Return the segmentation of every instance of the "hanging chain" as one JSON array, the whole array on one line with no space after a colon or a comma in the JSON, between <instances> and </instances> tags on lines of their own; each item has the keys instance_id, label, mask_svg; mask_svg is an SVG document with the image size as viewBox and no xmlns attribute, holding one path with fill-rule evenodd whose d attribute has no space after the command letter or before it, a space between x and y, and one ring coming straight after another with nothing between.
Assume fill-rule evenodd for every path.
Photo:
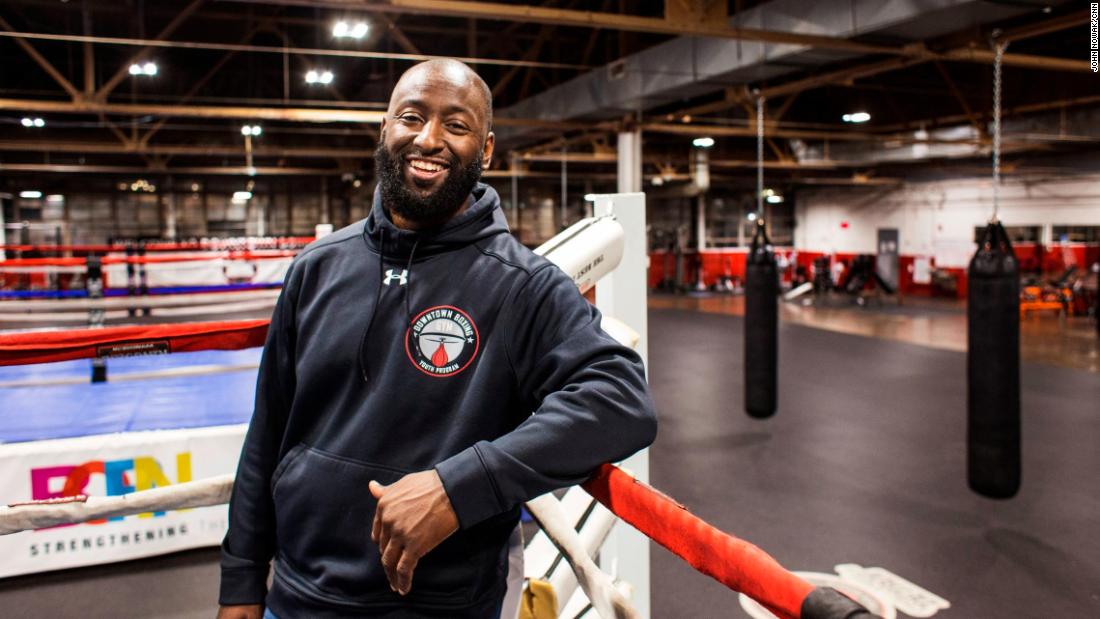
<instances>
[{"instance_id":1,"label":"hanging chain","mask_svg":"<svg viewBox=\"0 0 1100 619\"><path fill-rule=\"evenodd\" d=\"M763 124L764 114L764 97L758 94L756 98L757 167L757 211L758 221L762 220L764 213L764 208L763 204L764 196L763 173L764 161L763 157L764 139L764 128Z\"/></svg>"},{"instance_id":2,"label":"hanging chain","mask_svg":"<svg viewBox=\"0 0 1100 619\"><path fill-rule=\"evenodd\" d=\"M1007 43L994 42L994 48L995 54L994 65L993 112L993 206L993 221L998 221L1001 175L1001 139L1002 129L1001 125L1002 107L1002 62Z\"/></svg>"}]
</instances>

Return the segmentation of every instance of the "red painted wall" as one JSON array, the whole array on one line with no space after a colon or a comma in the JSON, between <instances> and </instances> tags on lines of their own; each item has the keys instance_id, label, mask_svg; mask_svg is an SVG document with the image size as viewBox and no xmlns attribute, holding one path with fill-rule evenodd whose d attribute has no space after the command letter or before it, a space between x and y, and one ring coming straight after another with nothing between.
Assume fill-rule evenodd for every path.
<instances>
[{"instance_id":1,"label":"red painted wall","mask_svg":"<svg viewBox=\"0 0 1100 619\"><path fill-rule=\"evenodd\" d=\"M1087 269L1100 259L1100 243L1074 243L1054 244L1048 247L1033 243L1018 243L1014 247L1022 273L1031 273L1049 278L1060 276L1070 264L1076 264L1079 269ZM704 282L708 287L717 282L720 277L729 276L743 282L747 252L745 248L704 250L700 259L698 251L684 252L684 282L694 282L701 262ZM933 296L944 293L932 284L917 284L912 281L915 255L899 255L899 291L902 295ZM665 278L671 279L675 274L674 256L665 250L650 252L648 284L653 289ZM828 255L823 252L797 251L789 247L776 247L776 254L788 259L794 254L796 264L805 268L808 276L812 277L813 259ZM940 268L955 278L956 298L965 298L967 294L967 276L965 267ZM858 254L850 253L832 253L833 261L840 260L850 264ZM784 281L789 282L795 271L790 268L783 272Z\"/></svg>"}]
</instances>

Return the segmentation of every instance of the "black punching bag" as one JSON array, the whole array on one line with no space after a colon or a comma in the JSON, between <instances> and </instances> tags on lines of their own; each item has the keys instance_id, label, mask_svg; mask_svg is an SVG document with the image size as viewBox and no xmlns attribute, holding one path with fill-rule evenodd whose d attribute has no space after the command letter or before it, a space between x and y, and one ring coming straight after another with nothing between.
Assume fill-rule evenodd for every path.
<instances>
[{"instance_id":1,"label":"black punching bag","mask_svg":"<svg viewBox=\"0 0 1100 619\"><path fill-rule=\"evenodd\" d=\"M746 412L753 418L766 418L772 416L777 410L777 379L778 267L761 217L757 223L746 265L744 337L745 397Z\"/></svg>"},{"instance_id":2,"label":"black punching bag","mask_svg":"<svg viewBox=\"0 0 1100 619\"><path fill-rule=\"evenodd\" d=\"M991 222L982 233L979 248L969 264L968 319L968 421L967 428L968 454L968 485L975 493L991 498L1010 498L1017 493L1021 482L1021 428L1019 335L1020 325L1018 262L1003 226L998 222Z\"/></svg>"}]
</instances>

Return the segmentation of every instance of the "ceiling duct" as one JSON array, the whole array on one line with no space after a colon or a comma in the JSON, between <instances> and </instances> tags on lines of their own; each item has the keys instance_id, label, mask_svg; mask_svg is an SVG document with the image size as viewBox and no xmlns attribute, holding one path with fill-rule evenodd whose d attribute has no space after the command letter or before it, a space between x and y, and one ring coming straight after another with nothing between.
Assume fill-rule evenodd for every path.
<instances>
[{"instance_id":1,"label":"ceiling duct","mask_svg":"<svg viewBox=\"0 0 1100 619\"><path fill-rule=\"evenodd\" d=\"M625 57L556 86L497 112L497 116L555 121L571 119L611 119L670 103L722 91L728 87L763 81L855 57L851 52L810 48L804 45L777 44L683 36ZM975 0L858 0L811 2L804 0L772 0L728 18L729 26L846 38L869 35L901 42L912 42L947 34L972 25L993 22L1038 9L1026 3L1004 3ZM511 143L540 134L534 128L501 126L497 139Z\"/></svg>"}]
</instances>

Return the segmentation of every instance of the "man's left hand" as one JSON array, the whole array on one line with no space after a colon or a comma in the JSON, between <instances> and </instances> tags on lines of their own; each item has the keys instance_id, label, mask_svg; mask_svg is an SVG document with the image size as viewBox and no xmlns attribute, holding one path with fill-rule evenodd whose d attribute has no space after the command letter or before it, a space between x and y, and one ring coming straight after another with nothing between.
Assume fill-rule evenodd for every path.
<instances>
[{"instance_id":1,"label":"man's left hand","mask_svg":"<svg viewBox=\"0 0 1100 619\"><path fill-rule=\"evenodd\" d=\"M458 520L437 472L433 469L407 475L389 486L384 486L375 481L369 482L369 490L378 501L370 538L380 547L381 558L391 589L402 595L407 594L411 588L414 569L420 559L458 529Z\"/></svg>"}]
</instances>

